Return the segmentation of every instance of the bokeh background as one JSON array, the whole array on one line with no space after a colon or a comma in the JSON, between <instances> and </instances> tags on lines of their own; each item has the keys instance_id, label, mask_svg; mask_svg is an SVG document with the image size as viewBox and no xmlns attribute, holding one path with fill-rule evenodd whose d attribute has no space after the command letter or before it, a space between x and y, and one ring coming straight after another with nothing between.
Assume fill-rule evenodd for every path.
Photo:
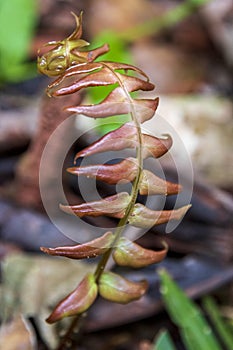
<instances>
[{"instance_id":1,"label":"bokeh background","mask_svg":"<svg viewBox=\"0 0 233 350\"><path fill-rule=\"evenodd\" d=\"M39 177L40 158L49 136L64 118L62 110L63 102L52 101L44 95L46 86L52 80L37 73L36 63L38 50L49 41L58 41L66 37L74 30L75 22L70 12L78 14L83 10L83 38L91 43L91 48L107 42L110 46L110 52L102 59L131 63L142 69L156 86L151 96L159 96L160 102L157 114L166 120L178 134L192 162L194 177L193 208L182 223L172 234L165 237L170 249L165 265L176 280L199 304L201 296L212 295L218 300L221 315L232 326L232 269L233 157L232 149L233 141L233 0L227 0L23 0L0 0L0 257L2 265L1 281L2 325L0 340L4 350L19 349L18 344L25 342L25 349L36 349L36 342L40 349L53 348L57 341L57 329L46 326L43 321L52 305L91 268L89 264L44 260L39 250L40 245L58 245L71 243L69 238L63 236L49 221L40 198ZM154 336L164 327L169 329L177 349L185 349L177 328L170 320L161 303L158 276L154 266L144 272L152 284L150 294L142 302L127 308L114 306L100 302L90 315L80 349L125 349L152 350ZM108 130L103 124L84 119L73 126L84 134L68 155L63 168L70 166L74 152ZM146 247L157 248L164 237L163 226L142 237L140 242ZM47 194L53 204L57 170L56 157L63 146L61 141L54 149L55 157L46 171L53 184L52 192ZM75 187L77 183L70 177L64 174L64 183L71 201L82 201L80 193ZM92 102L98 100L98 90L77 97ZM172 165L164 162L165 172L170 179L176 178ZM155 135L158 131L155 116L146 127ZM111 187L98 185L100 195L107 195L112 191ZM95 225L111 226L112 222L102 217ZM131 277L143 276L138 270L131 276L129 271L124 271ZM94 134L85 134L87 128L95 128ZM88 237L88 232L80 229L79 235ZM173 198L166 206L174 205Z\"/></svg>"}]
</instances>

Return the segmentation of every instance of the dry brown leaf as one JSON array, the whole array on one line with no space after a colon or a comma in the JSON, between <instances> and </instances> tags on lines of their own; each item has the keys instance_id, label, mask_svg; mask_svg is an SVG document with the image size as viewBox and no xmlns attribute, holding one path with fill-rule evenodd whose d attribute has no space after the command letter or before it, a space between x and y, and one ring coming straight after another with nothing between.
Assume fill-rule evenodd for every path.
<instances>
[{"instance_id":1,"label":"dry brown leaf","mask_svg":"<svg viewBox=\"0 0 233 350\"><path fill-rule=\"evenodd\" d=\"M0 329L0 349L5 350L36 350L37 348L36 336L32 327L29 322L25 318L24 316L19 314L13 318L10 322L3 324Z\"/></svg>"},{"instance_id":2,"label":"dry brown leaf","mask_svg":"<svg viewBox=\"0 0 233 350\"><path fill-rule=\"evenodd\" d=\"M46 324L45 319L51 311L52 307L75 287L79 281L83 278L83 274L93 271L94 265L85 263L80 261L76 262L68 259L51 258L46 256L34 254L15 254L7 257L3 264L3 282L1 286L1 303L0 308L2 315L2 319L9 319L19 312L26 317L34 317L36 323L44 341L52 348L56 346L58 339L55 328Z\"/></svg>"}]
</instances>

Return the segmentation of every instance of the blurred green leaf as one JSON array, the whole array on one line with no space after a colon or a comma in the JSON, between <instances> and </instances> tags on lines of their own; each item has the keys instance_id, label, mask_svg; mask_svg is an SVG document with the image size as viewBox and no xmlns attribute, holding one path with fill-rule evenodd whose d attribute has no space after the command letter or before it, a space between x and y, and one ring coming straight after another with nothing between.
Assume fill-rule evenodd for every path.
<instances>
[{"instance_id":1,"label":"blurred green leaf","mask_svg":"<svg viewBox=\"0 0 233 350\"><path fill-rule=\"evenodd\" d=\"M141 39L146 36L151 36L166 28L168 28L180 22L185 19L196 11L200 7L211 1L209 0L186 0L175 6L160 16L147 21L125 31L119 33L119 37L127 42L131 42L136 40Z\"/></svg>"},{"instance_id":2,"label":"blurred green leaf","mask_svg":"<svg viewBox=\"0 0 233 350\"><path fill-rule=\"evenodd\" d=\"M185 294L177 285L172 279L168 273L164 270L160 270L159 273L161 280L161 293L167 310L171 318L176 325L180 328L180 332L183 340L188 350L222 350L212 330L207 322L203 316L201 310L196 306L194 302L188 298Z\"/></svg>"},{"instance_id":3,"label":"blurred green leaf","mask_svg":"<svg viewBox=\"0 0 233 350\"><path fill-rule=\"evenodd\" d=\"M33 74L36 75L36 64L28 64L27 61L29 50L29 46L34 34L34 32L37 20L37 2L34 0L14 0L8 1L4 0L0 0L0 75L0 81L5 82L5 81L14 82L27 78Z\"/></svg>"},{"instance_id":4,"label":"blurred green leaf","mask_svg":"<svg viewBox=\"0 0 233 350\"><path fill-rule=\"evenodd\" d=\"M228 350L233 350L233 335L229 327L228 326L223 320L220 314L217 306L213 298L209 297L205 297L203 301L203 305L212 323L216 329L222 340L226 346Z\"/></svg>"},{"instance_id":5,"label":"blurred green leaf","mask_svg":"<svg viewBox=\"0 0 233 350\"><path fill-rule=\"evenodd\" d=\"M103 43L107 43L108 44L110 48L109 52L103 55L95 61L100 61L107 60L105 61L124 62L129 64L131 63L132 65L132 57L128 49L127 44L125 40L120 38L118 34L113 31L107 30L100 33L93 38L92 42L90 47L93 48L103 45Z\"/></svg>"},{"instance_id":6,"label":"blurred green leaf","mask_svg":"<svg viewBox=\"0 0 233 350\"><path fill-rule=\"evenodd\" d=\"M167 330L164 330L160 332L156 338L153 346L151 350L175 350L175 347L173 342Z\"/></svg>"}]
</instances>

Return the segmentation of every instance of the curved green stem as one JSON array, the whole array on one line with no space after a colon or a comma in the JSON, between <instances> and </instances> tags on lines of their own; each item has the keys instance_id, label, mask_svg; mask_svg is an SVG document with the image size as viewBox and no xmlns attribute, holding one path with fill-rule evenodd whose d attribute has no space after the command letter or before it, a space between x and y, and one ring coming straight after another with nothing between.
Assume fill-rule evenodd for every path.
<instances>
[{"instance_id":1,"label":"curved green stem","mask_svg":"<svg viewBox=\"0 0 233 350\"><path fill-rule=\"evenodd\" d=\"M103 63L111 72L113 74L118 77L119 84L126 96L129 102L131 111L130 112L131 118L134 123L137 130L137 153L136 155L138 163L138 171L135 180L134 180L130 196L131 196L131 200L125 211L125 215L119 222L116 228L115 233L115 237L113 242L111 246L105 253L102 257L96 269L95 274L95 278L97 282L101 275L104 270L110 256L115 245L121 236L123 232L128 221L128 219L134 207L137 197L139 189L140 180L143 166L142 147L142 136L140 124L138 120L133 101L123 82L118 74L114 70L109 67L107 63Z\"/></svg>"}]
</instances>

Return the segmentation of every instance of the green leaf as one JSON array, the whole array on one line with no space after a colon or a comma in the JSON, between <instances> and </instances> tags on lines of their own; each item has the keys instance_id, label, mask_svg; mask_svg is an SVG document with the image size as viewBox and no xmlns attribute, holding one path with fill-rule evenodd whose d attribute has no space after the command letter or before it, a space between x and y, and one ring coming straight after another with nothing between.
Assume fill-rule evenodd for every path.
<instances>
[{"instance_id":1,"label":"green leaf","mask_svg":"<svg viewBox=\"0 0 233 350\"><path fill-rule=\"evenodd\" d=\"M203 301L203 304L206 311L212 323L215 327L222 340L226 346L228 350L232 350L233 348L233 335L227 324L223 320L220 314L217 306L213 298L209 297L205 297Z\"/></svg>"},{"instance_id":2,"label":"green leaf","mask_svg":"<svg viewBox=\"0 0 233 350\"><path fill-rule=\"evenodd\" d=\"M127 62L132 64L133 60L132 56L127 48L127 44L126 41L119 37L117 33L113 31L107 30L100 33L94 37L91 46L91 48L98 47L104 43L108 43L108 44L110 48L109 52L103 55L102 58L105 60L113 61L118 62Z\"/></svg>"},{"instance_id":3,"label":"green leaf","mask_svg":"<svg viewBox=\"0 0 233 350\"><path fill-rule=\"evenodd\" d=\"M151 350L175 350L175 347L173 342L167 330L164 330L160 332L160 333L156 338L153 346Z\"/></svg>"},{"instance_id":4,"label":"green leaf","mask_svg":"<svg viewBox=\"0 0 233 350\"><path fill-rule=\"evenodd\" d=\"M34 0L12 0L10 1L0 0L0 50L1 54L0 59L0 66L1 72L0 79L3 80L16 81L28 76L25 66L28 56L30 43L33 37L37 20L37 2Z\"/></svg>"},{"instance_id":5,"label":"green leaf","mask_svg":"<svg viewBox=\"0 0 233 350\"><path fill-rule=\"evenodd\" d=\"M173 321L180 329L181 335L184 342L188 350L222 350L212 330L206 320L203 316L201 311L198 306L196 306L194 302L189 299L185 294L172 279L168 273L164 270L160 270L159 273L161 280L161 293L167 310L170 316Z\"/></svg>"}]
</instances>

